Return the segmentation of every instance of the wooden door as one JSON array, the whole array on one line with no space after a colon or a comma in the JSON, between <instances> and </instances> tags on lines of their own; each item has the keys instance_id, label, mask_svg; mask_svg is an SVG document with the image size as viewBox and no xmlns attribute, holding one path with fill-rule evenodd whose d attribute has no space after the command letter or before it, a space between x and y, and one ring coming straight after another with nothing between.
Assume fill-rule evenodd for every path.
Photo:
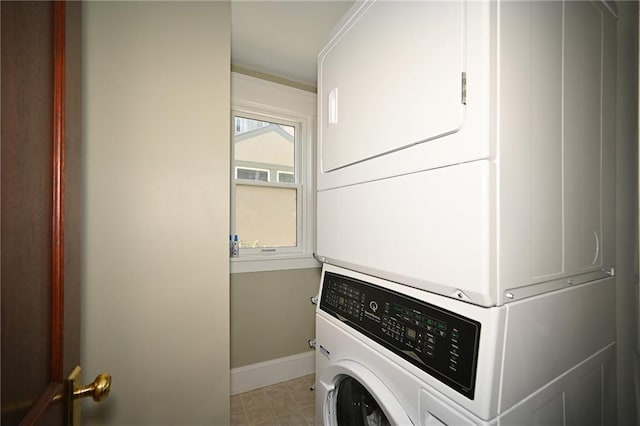
<instances>
[{"instance_id":1,"label":"wooden door","mask_svg":"<svg viewBox=\"0 0 640 426\"><path fill-rule=\"evenodd\" d=\"M0 2L1 26L1 165L1 213L1 385L2 425L27 424L63 424L64 403L55 397L63 392L65 378L79 362L81 228L82 230L80 114L81 62L81 2L6 2Z\"/></svg>"}]
</instances>

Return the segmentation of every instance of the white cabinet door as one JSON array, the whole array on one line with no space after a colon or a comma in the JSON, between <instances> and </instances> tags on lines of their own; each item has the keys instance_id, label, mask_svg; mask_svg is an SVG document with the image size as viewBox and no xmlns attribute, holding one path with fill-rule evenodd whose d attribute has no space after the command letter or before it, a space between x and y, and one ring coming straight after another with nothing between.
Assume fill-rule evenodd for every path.
<instances>
[{"instance_id":1,"label":"white cabinet door","mask_svg":"<svg viewBox=\"0 0 640 426\"><path fill-rule=\"evenodd\" d=\"M363 4L358 12L353 15L319 55L319 128L321 171L326 172L354 164L455 132L461 126L463 117L462 80L464 49L464 30L465 2L409 2L382 1Z\"/></svg>"}]
</instances>

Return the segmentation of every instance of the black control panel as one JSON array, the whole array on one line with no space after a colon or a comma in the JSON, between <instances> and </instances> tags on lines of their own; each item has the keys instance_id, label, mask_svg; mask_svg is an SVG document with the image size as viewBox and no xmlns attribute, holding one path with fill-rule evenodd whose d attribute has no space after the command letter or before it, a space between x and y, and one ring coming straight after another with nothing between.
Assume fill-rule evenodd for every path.
<instances>
[{"instance_id":1,"label":"black control panel","mask_svg":"<svg viewBox=\"0 0 640 426\"><path fill-rule=\"evenodd\" d=\"M387 289L360 280L329 272L325 272L320 304L320 309L326 312L385 347L470 399L474 398L475 382L481 323L433 305Z\"/></svg>"}]
</instances>

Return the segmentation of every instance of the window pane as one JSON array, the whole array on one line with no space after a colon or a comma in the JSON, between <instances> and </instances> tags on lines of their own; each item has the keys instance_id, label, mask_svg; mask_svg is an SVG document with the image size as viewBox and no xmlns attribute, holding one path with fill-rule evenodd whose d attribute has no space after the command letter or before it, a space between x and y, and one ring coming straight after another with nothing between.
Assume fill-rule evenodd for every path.
<instances>
[{"instance_id":1,"label":"window pane","mask_svg":"<svg viewBox=\"0 0 640 426\"><path fill-rule=\"evenodd\" d=\"M280 183L295 183L294 175L293 173L277 171L277 181Z\"/></svg>"},{"instance_id":2,"label":"window pane","mask_svg":"<svg viewBox=\"0 0 640 426\"><path fill-rule=\"evenodd\" d=\"M241 248L262 247L293 247L297 246L296 223L296 206L297 188L278 188L236 184L236 232L239 238Z\"/></svg>"},{"instance_id":3,"label":"window pane","mask_svg":"<svg viewBox=\"0 0 640 426\"><path fill-rule=\"evenodd\" d=\"M295 127L264 121L235 116L234 149L234 166L238 166L250 168L272 170L282 170L294 174L295 150ZM275 181L276 176L273 172L270 177L270 181Z\"/></svg>"},{"instance_id":4,"label":"window pane","mask_svg":"<svg viewBox=\"0 0 640 426\"><path fill-rule=\"evenodd\" d=\"M267 170L249 169L245 168L241 168L237 167L236 170L236 179L243 179L260 181L269 182L269 171Z\"/></svg>"}]
</instances>

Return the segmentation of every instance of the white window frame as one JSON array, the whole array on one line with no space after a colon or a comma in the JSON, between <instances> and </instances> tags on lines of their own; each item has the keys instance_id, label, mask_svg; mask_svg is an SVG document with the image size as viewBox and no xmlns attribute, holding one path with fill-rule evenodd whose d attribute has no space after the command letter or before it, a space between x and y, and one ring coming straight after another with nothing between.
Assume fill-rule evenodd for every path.
<instances>
[{"instance_id":1,"label":"white window frame","mask_svg":"<svg viewBox=\"0 0 640 426\"><path fill-rule=\"evenodd\" d=\"M308 268L321 266L313 257L315 245L315 199L314 166L316 107L315 94L232 72L231 121L231 129L234 130L234 119L235 115L294 126L296 130L296 137L294 177L294 184L253 181L248 183L254 185L297 188L297 230L296 235L297 247L241 249L238 257L230 258L230 272L235 273ZM231 145L231 158L233 174L231 178L231 200L230 233L235 235L235 168L233 164L233 139Z\"/></svg>"}]
</instances>

